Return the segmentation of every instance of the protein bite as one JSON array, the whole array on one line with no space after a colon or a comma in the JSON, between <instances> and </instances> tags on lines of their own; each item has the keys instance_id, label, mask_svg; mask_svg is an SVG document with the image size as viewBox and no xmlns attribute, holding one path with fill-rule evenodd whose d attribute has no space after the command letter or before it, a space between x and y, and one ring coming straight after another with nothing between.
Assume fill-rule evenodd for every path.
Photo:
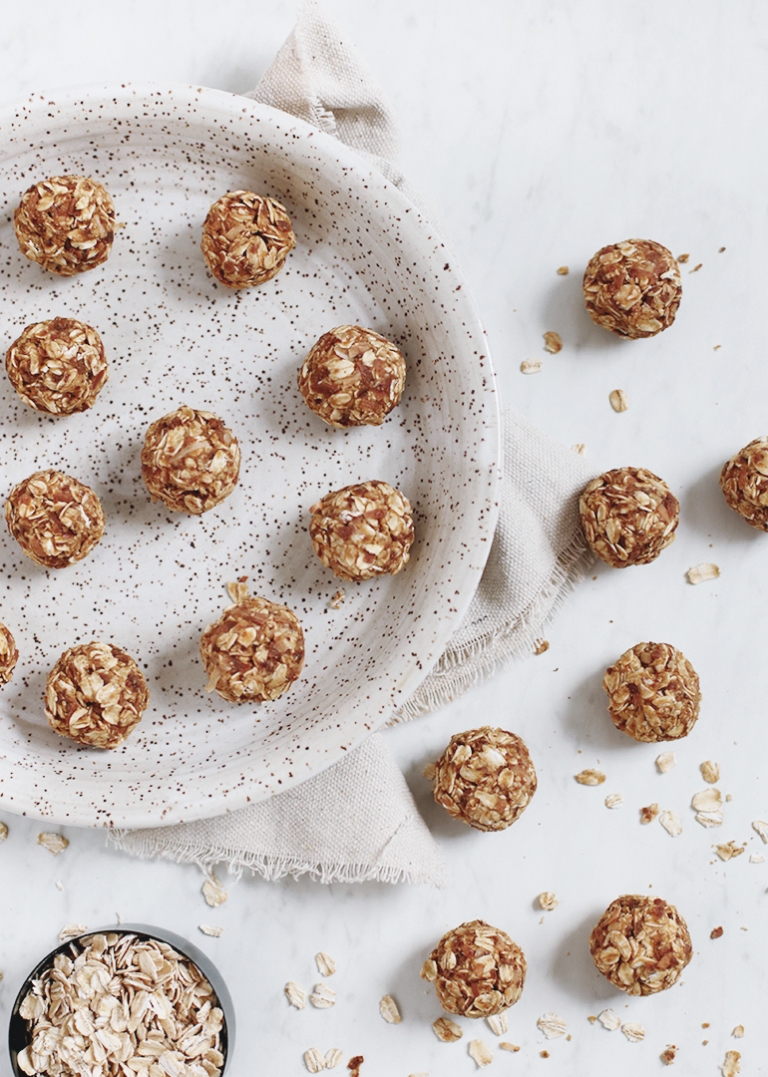
<instances>
[{"instance_id":1,"label":"protein bite","mask_svg":"<svg viewBox=\"0 0 768 1077\"><path fill-rule=\"evenodd\" d=\"M142 477L153 500L160 500L172 511L201 514L217 506L231 494L238 482L241 456L238 441L221 419L212 413L183 406L152 423L147 430L141 456Z\"/></svg>"},{"instance_id":2,"label":"protein bite","mask_svg":"<svg viewBox=\"0 0 768 1077\"><path fill-rule=\"evenodd\" d=\"M45 711L47 720L53 730L84 745L106 749L112 749L123 743L140 721L149 701L149 695L145 679L133 658L120 648L112 644L95 641L73 647L64 652L49 674L46 682Z\"/></svg>"},{"instance_id":3,"label":"protein bite","mask_svg":"<svg viewBox=\"0 0 768 1077\"><path fill-rule=\"evenodd\" d=\"M211 206L203 226L201 246L207 266L217 280L228 288L248 288L267 282L279 273L296 242L288 212L276 199L241 190L225 194Z\"/></svg>"},{"instance_id":4,"label":"protein bite","mask_svg":"<svg viewBox=\"0 0 768 1077\"><path fill-rule=\"evenodd\" d=\"M622 654L615 664L608 668L603 680L603 686L608 696L608 709L615 727L639 742L658 742L681 739L690 733L698 717L701 698L699 677L687 658L673 646L665 643L643 642L636 645Z\"/></svg>"},{"instance_id":5,"label":"protein bite","mask_svg":"<svg viewBox=\"0 0 768 1077\"><path fill-rule=\"evenodd\" d=\"M650 995L672 987L692 957L692 945L686 922L674 906L661 899L640 895L623 895L611 903L592 931L589 942L590 951L597 968L615 986L631 995Z\"/></svg>"},{"instance_id":6,"label":"protein bite","mask_svg":"<svg viewBox=\"0 0 768 1077\"><path fill-rule=\"evenodd\" d=\"M349 486L328 494L311 506L310 535L315 552L323 564L338 577L351 581L363 581L386 573L397 574L407 562L414 537L414 530L411 504L403 494L384 481L374 480Z\"/></svg>"},{"instance_id":7,"label":"protein bite","mask_svg":"<svg viewBox=\"0 0 768 1077\"><path fill-rule=\"evenodd\" d=\"M672 253L660 244L651 240L631 239L624 242L604 247L595 254L587 265L583 280L583 291L587 310L593 321L619 335L634 339L653 336L673 324L680 303L682 288L679 267Z\"/></svg>"},{"instance_id":8,"label":"protein bite","mask_svg":"<svg viewBox=\"0 0 768 1077\"><path fill-rule=\"evenodd\" d=\"M729 507L739 514L753 527L768 531L768 437L761 437L753 440L737 453L723 466L720 477L720 485Z\"/></svg>"},{"instance_id":9,"label":"protein bite","mask_svg":"<svg viewBox=\"0 0 768 1077\"><path fill-rule=\"evenodd\" d=\"M48 568L63 568L86 557L102 538L105 527L105 516L98 496L92 489L74 478L51 469L36 472L13 488L5 504L5 517L9 531L19 544L25 554L38 564Z\"/></svg>"},{"instance_id":10,"label":"protein bite","mask_svg":"<svg viewBox=\"0 0 768 1077\"><path fill-rule=\"evenodd\" d=\"M406 368L402 354L394 344L372 330L354 325L343 325L323 334L310 350L298 373L298 387L308 407L327 423L338 428L365 425L380 425L389 413L400 401L405 384Z\"/></svg>"},{"instance_id":11,"label":"protein bite","mask_svg":"<svg viewBox=\"0 0 768 1077\"><path fill-rule=\"evenodd\" d=\"M261 597L245 597L224 611L221 617L204 631L200 645L201 658L209 680L205 690L214 691L231 703L263 702L275 699L288 690L301 673L305 651L302 627L294 612L285 606Z\"/></svg>"},{"instance_id":12,"label":"protein bite","mask_svg":"<svg viewBox=\"0 0 768 1077\"><path fill-rule=\"evenodd\" d=\"M108 378L109 372L104 348L97 330L73 318L56 318L27 326L6 352L6 367L9 378L20 397L32 408L53 415L67 415L86 410L92 406Z\"/></svg>"},{"instance_id":13,"label":"protein bite","mask_svg":"<svg viewBox=\"0 0 768 1077\"><path fill-rule=\"evenodd\" d=\"M474 920L460 925L445 934L422 966L420 977L434 983L440 1005L447 1012L473 1018L488 1017L502 1012L517 1002L522 995L527 969L527 963L522 949L503 931L480 920Z\"/></svg>"},{"instance_id":14,"label":"protein bite","mask_svg":"<svg viewBox=\"0 0 768 1077\"><path fill-rule=\"evenodd\" d=\"M19 657L19 652L13 636L9 628L4 624L0 622L0 685L9 683L11 679Z\"/></svg>"},{"instance_id":15,"label":"protein bite","mask_svg":"<svg viewBox=\"0 0 768 1077\"><path fill-rule=\"evenodd\" d=\"M24 255L47 270L62 276L71 276L103 264L109 256L114 239L115 209L111 196L100 183L91 178L78 175L66 175L48 178L30 187L24 194L14 214L14 227L19 246Z\"/></svg>"},{"instance_id":16,"label":"protein bite","mask_svg":"<svg viewBox=\"0 0 768 1077\"><path fill-rule=\"evenodd\" d=\"M673 541L679 517L679 502L664 481L646 468L623 467L606 472L590 482L580 496L579 507L584 534L593 551L605 562L615 568L650 563Z\"/></svg>"},{"instance_id":17,"label":"protein bite","mask_svg":"<svg viewBox=\"0 0 768 1077\"><path fill-rule=\"evenodd\" d=\"M528 805L537 788L537 776L525 743L515 734L488 726L454 735L436 764L433 785L433 798L455 818L481 831L496 831L505 829L517 820Z\"/></svg>"}]
</instances>

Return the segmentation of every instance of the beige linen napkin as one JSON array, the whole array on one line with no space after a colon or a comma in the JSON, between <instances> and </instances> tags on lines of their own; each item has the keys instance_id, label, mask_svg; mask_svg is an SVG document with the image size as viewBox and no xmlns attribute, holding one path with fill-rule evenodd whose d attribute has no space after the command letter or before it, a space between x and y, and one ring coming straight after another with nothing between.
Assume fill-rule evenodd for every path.
<instances>
[{"instance_id":1,"label":"beige linen napkin","mask_svg":"<svg viewBox=\"0 0 768 1077\"><path fill-rule=\"evenodd\" d=\"M198 863L205 871L222 862L232 871L253 870L268 879L305 874L324 882L373 880L442 883L443 867L441 852L417 812L415 803L380 734L376 734L343 760L302 785L255 805L212 820L149 830L111 833L108 840L132 855ZM465 618L430 675L391 721L406 720L440 707L513 656L530 654L546 620L582 575L590 559L579 523L577 500L591 473L582 458L551 440L510 409L503 410L503 477L499 520L487 567ZM256 89L246 96L293 114L349 144L413 199L423 203L405 183L397 163L397 134L391 111L355 48L345 43L313 2L302 7L296 26Z\"/></svg>"}]
</instances>

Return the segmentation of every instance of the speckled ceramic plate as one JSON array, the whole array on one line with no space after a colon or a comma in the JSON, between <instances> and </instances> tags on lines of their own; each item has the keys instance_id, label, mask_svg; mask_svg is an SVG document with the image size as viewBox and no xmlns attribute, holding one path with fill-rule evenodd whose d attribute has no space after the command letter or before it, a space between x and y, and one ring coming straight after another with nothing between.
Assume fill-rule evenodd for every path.
<instances>
[{"instance_id":1,"label":"speckled ceramic plate","mask_svg":"<svg viewBox=\"0 0 768 1077\"><path fill-rule=\"evenodd\" d=\"M96 86L39 96L0 114L0 159L3 349L30 323L58 315L83 319L101 332L111 366L110 380L90 412L60 419L44 418L19 401L4 376L0 388L0 493L38 468L55 466L96 488L108 516L105 538L87 559L64 570L47 571L30 562L2 527L0 617L15 634L21 655L14 679L0 694L0 803L6 808L63 823L140 827L197 819L235 809L289 787L332 763L388 718L425 677L467 608L487 557L496 517L498 418L493 376L482 329L451 258L431 228L404 197L346 147L297 120L233 94L188 86ZM200 633L228 603L225 583L246 576L253 591L292 606L304 624L308 654L302 677L284 697L268 705L234 707L207 692L198 653ZM124 746L111 752L81 748L48 730L41 704L47 672L65 648L96 638L119 643L143 665L152 697L142 723ZM409 371L403 402L380 428L333 431L307 410L296 388L296 372L308 348L323 331L343 323L362 323L400 343ZM343 584L344 603L331 603L340 583L315 559L307 533L309 505L330 489L375 477L401 488L414 503L417 539L403 573L360 585ZM183 403L219 413L238 436L243 454L240 486L225 503L202 517L181 517L150 501L140 477L140 449L147 424ZM21 194L33 181L63 172L91 174L108 186L123 224L107 264L76 278L59 279L26 260L18 250L10 221ZM207 273L198 245L208 204L228 190L241 188L272 194L287 206L299 241L282 274L260 288L230 293Z\"/></svg>"}]
</instances>

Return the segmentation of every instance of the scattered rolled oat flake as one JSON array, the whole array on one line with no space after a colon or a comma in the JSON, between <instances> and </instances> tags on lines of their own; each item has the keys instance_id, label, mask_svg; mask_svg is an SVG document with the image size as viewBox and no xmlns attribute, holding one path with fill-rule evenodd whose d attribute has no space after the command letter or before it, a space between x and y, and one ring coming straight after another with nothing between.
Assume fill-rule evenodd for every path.
<instances>
[{"instance_id":1,"label":"scattered rolled oat flake","mask_svg":"<svg viewBox=\"0 0 768 1077\"><path fill-rule=\"evenodd\" d=\"M422 773L423 777L430 781L434 780L436 772L436 764L433 762L428 764L423 768Z\"/></svg>"},{"instance_id":2,"label":"scattered rolled oat flake","mask_svg":"<svg viewBox=\"0 0 768 1077\"><path fill-rule=\"evenodd\" d=\"M665 1051L661 1053L660 1057L666 1066L672 1064L675 1060L677 1052L677 1049L675 1045L668 1045Z\"/></svg>"},{"instance_id":3,"label":"scattered rolled oat flake","mask_svg":"<svg viewBox=\"0 0 768 1077\"><path fill-rule=\"evenodd\" d=\"M740 1025L735 1026L732 1032L732 1036L735 1038L742 1038L745 1033L745 1029L743 1025L739 1024Z\"/></svg>"},{"instance_id":4,"label":"scattered rolled oat flake","mask_svg":"<svg viewBox=\"0 0 768 1077\"><path fill-rule=\"evenodd\" d=\"M723 926L718 926L713 929L710 933L710 938L714 940L722 937L724 932Z\"/></svg>"},{"instance_id":5,"label":"scattered rolled oat flake","mask_svg":"<svg viewBox=\"0 0 768 1077\"><path fill-rule=\"evenodd\" d=\"M723 815L721 810L714 810L712 811L698 811L695 816L695 819L698 823L706 828L713 828L722 826L723 822Z\"/></svg>"},{"instance_id":6,"label":"scattered rolled oat flake","mask_svg":"<svg viewBox=\"0 0 768 1077\"><path fill-rule=\"evenodd\" d=\"M744 852L745 846L738 846L733 839L728 842L716 845L715 848L718 855L724 862L741 855Z\"/></svg>"},{"instance_id":7,"label":"scattered rolled oat flake","mask_svg":"<svg viewBox=\"0 0 768 1077\"><path fill-rule=\"evenodd\" d=\"M83 925L74 923L69 923L62 928L59 934L59 942L64 943L87 933L88 929L87 925Z\"/></svg>"},{"instance_id":8,"label":"scattered rolled oat flake","mask_svg":"<svg viewBox=\"0 0 768 1077\"><path fill-rule=\"evenodd\" d=\"M568 275L569 271L569 267L564 265L559 267L556 271L558 275Z\"/></svg>"},{"instance_id":9,"label":"scattered rolled oat flake","mask_svg":"<svg viewBox=\"0 0 768 1077\"><path fill-rule=\"evenodd\" d=\"M687 569L686 576L689 583L695 585L720 577L720 569L715 563L702 563Z\"/></svg>"},{"instance_id":10,"label":"scattered rolled oat flake","mask_svg":"<svg viewBox=\"0 0 768 1077\"><path fill-rule=\"evenodd\" d=\"M548 331L543 334L544 342L545 340L544 350L552 354L558 353L563 348L561 337L557 332L552 331Z\"/></svg>"},{"instance_id":11,"label":"scattered rolled oat flake","mask_svg":"<svg viewBox=\"0 0 768 1077\"><path fill-rule=\"evenodd\" d=\"M537 1026L547 1039L558 1038L566 1034L567 1029L566 1022L555 1013L548 1012L541 1016L536 1022Z\"/></svg>"},{"instance_id":12,"label":"scattered rolled oat flake","mask_svg":"<svg viewBox=\"0 0 768 1077\"><path fill-rule=\"evenodd\" d=\"M335 609L339 609L345 600L345 593L343 589L337 590L329 601L330 608Z\"/></svg>"},{"instance_id":13,"label":"scattered rolled oat flake","mask_svg":"<svg viewBox=\"0 0 768 1077\"><path fill-rule=\"evenodd\" d=\"M468 1046L468 1052L479 1068L490 1065L493 1060L493 1054L484 1042L478 1039L473 1039Z\"/></svg>"},{"instance_id":14,"label":"scattered rolled oat flake","mask_svg":"<svg viewBox=\"0 0 768 1077\"><path fill-rule=\"evenodd\" d=\"M586 455L586 443L576 443L571 447L572 451L578 455L582 456Z\"/></svg>"},{"instance_id":15,"label":"scattered rolled oat flake","mask_svg":"<svg viewBox=\"0 0 768 1077\"><path fill-rule=\"evenodd\" d=\"M318 1048L311 1048L304 1052L304 1060L307 1070L311 1073L316 1073L320 1072L326 1068L325 1058Z\"/></svg>"},{"instance_id":16,"label":"scattered rolled oat flake","mask_svg":"<svg viewBox=\"0 0 768 1077\"><path fill-rule=\"evenodd\" d=\"M37 843L56 856L67 848L69 844L69 840L59 833L43 832L38 835Z\"/></svg>"},{"instance_id":17,"label":"scattered rolled oat flake","mask_svg":"<svg viewBox=\"0 0 768 1077\"><path fill-rule=\"evenodd\" d=\"M325 1069L334 1069L342 1060L343 1056L342 1051L338 1048L332 1048L327 1051L325 1058Z\"/></svg>"},{"instance_id":18,"label":"scattered rolled oat flake","mask_svg":"<svg viewBox=\"0 0 768 1077\"><path fill-rule=\"evenodd\" d=\"M387 994L382 997L379 1003L379 1011L383 1019L388 1023L393 1024L401 1024L402 1018L397 1005L392 996Z\"/></svg>"},{"instance_id":19,"label":"scattered rolled oat flake","mask_svg":"<svg viewBox=\"0 0 768 1077\"><path fill-rule=\"evenodd\" d=\"M288 981L285 986L284 991L290 1005L298 1009L303 1009L306 1004L306 993L299 985L292 981Z\"/></svg>"},{"instance_id":20,"label":"scattered rolled oat flake","mask_svg":"<svg viewBox=\"0 0 768 1077\"><path fill-rule=\"evenodd\" d=\"M659 815L659 806L656 802L640 808L640 822L644 825L648 824Z\"/></svg>"},{"instance_id":21,"label":"scattered rolled oat flake","mask_svg":"<svg viewBox=\"0 0 768 1077\"><path fill-rule=\"evenodd\" d=\"M538 656L544 653L548 650L550 646L549 641L543 639L539 639L535 641L535 645L534 654Z\"/></svg>"},{"instance_id":22,"label":"scattered rolled oat flake","mask_svg":"<svg viewBox=\"0 0 768 1077\"><path fill-rule=\"evenodd\" d=\"M682 832L682 825L678 813L668 810L661 813L659 817L659 821L666 831L672 836L679 836Z\"/></svg>"},{"instance_id":23,"label":"scattered rolled oat flake","mask_svg":"<svg viewBox=\"0 0 768 1077\"><path fill-rule=\"evenodd\" d=\"M608 1008L600 1012L597 1018L603 1026L610 1031L618 1030L621 1026L621 1019L612 1008Z\"/></svg>"},{"instance_id":24,"label":"scattered rolled oat flake","mask_svg":"<svg viewBox=\"0 0 768 1077\"><path fill-rule=\"evenodd\" d=\"M609 401L614 411L619 412L627 411L628 406L628 397L624 390L616 389L609 394Z\"/></svg>"},{"instance_id":25,"label":"scattered rolled oat flake","mask_svg":"<svg viewBox=\"0 0 768 1077\"><path fill-rule=\"evenodd\" d=\"M702 267L704 263L699 263L693 267L689 272L690 274L695 273L699 271Z\"/></svg>"},{"instance_id":26,"label":"scattered rolled oat flake","mask_svg":"<svg viewBox=\"0 0 768 1077\"><path fill-rule=\"evenodd\" d=\"M214 907L220 906L226 902L228 898L228 892L220 883L215 874L212 873L205 881L201 889L206 902L209 906Z\"/></svg>"},{"instance_id":27,"label":"scattered rolled oat flake","mask_svg":"<svg viewBox=\"0 0 768 1077\"><path fill-rule=\"evenodd\" d=\"M737 1077L741 1070L740 1057L739 1051L727 1051L725 1057L724 1061L721 1065L721 1070L724 1077Z\"/></svg>"},{"instance_id":28,"label":"scattered rolled oat flake","mask_svg":"<svg viewBox=\"0 0 768 1077\"><path fill-rule=\"evenodd\" d=\"M336 991L323 982L315 985L313 993L310 996L310 1001L315 1008L330 1008L336 1004Z\"/></svg>"},{"instance_id":29,"label":"scattered rolled oat flake","mask_svg":"<svg viewBox=\"0 0 768 1077\"><path fill-rule=\"evenodd\" d=\"M621 1025L621 1031L630 1042L639 1042L643 1040L646 1034L643 1026L638 1023L632 1022L627 1022Z\"/></svg>"},{"instance_id":30,"label":"scattered rolled oat flake","mask_svg":"<svg viewBox=\"0 0 768 1077\"><path fill-rule=\"evenodd\" d=\"M507 1011L500 1012L502 1013L490 1015L485 1018L487 1024L490 1029L496 1036L500 1036L508 1032L508 1020Z\"/></svg>"},{"instance_id":31,"label":"scattered rolled oat flake","mask_svg":"<svg viewBox=\"0 0 768 1077\"><path fill-rule=\"evenodd\" d=\"M336 960L330 955L321 951L315 955L315 959L318 970L322 976L327 977L332 976L337 970Z\"/></svg>"},{"instance_id":32,"label":"scattered rolled oat flake","mask_svg":"<svg viewBox=\"0 0 768 1077\"><path fill-rule=\"evenodd\" d=\"M677 262L681 264L685 264L689 261L690 255L689 253L684 253L677 257Z\"/></svg>"},{"instance_id":33,"label":"scattered rolled oat flake","mask_svg":"<svg viewBox=\"0 0 768 1077\"><path fill-rule=\"evenodd\" d=\"M624 800L624 795L620 793L615 793L607 796L604 802L606 807L610 809L616 809L622 807Z\"/></svg>"},{"instance_id":34,"label":"scattered rolled oat flake","mask_svg":"<svg viewBox=\"0 0 768 1077\"><path fill-rule=\"evenodd\" d=\"M595 769L584 769L575 776L575 780L580 784L588 786L596 786L605 782L606 778L604 773Z\"/></svg>"},{"instance_id":35,"label":"scattered rolled oat flake","mask_svg":"<svg viewBox=\"0 0 768 1077\"><path fill-rule=\"evenodd\" d=\"M4 822L0 822L0 842L4 841L7 839L9 831L8 832L8 827Z\"/></svg>"},{"instance_id":36,"label":"scattered rolled oat flake","mask_svg":"<svg viewBox=\"0 0 768 1077\"><path fill-rule=\"evenodd\" d=\"M722 806L723 800L721 791L715 787L711 786L697 793L692 797L691 806L695 811L712 812L719 810Z\"/></svg>"},{"instance_id":37,"label":"scattered rolled oat flake","mask_svg":"<svg viewBox=\"0 0 768 1077\"><path fill-rule=\"evenodd\" d=\"M55 884L58 890L63 892L64 888L63 885L60 880L57 880ZM118 920L118 923L122 923L122 920Z\"/></svg>"},{"instance_id":38,"label":"scattered rolled oat flake","mask_svg":"<svg viewBox=\"0 0 768 1077\"><path fill-rule=\"evenodd\" d=\"M763 843L768 843L768 822L760 820L755 820L751 823L752 827L760 837Z\"/></svg>"},{"instance_id":39,"label":"scattered rolled oat flake","mask_svg":"<svg viewBox=\"0 0 768 1077\"><path fill-rule=\"evenodd\" d=\"M226 583L226 589L230 598L234 604L238 604L244 602L250 597L250 593L246 583L247 577L244 577L243 580L234 581Z\"/></svg>"},{"instance_id":40,"label":"scattered rolled oat flake","mask_svg":"<svg viewBox=\"0 0 768 1077\"><path fill-rule=\"evenodd\" d=\"M547 891L541 893L538 900L541 908L547 911L553 911L558 906L559 902L554 893Z\"/></svg>"},{"instance_id":41,"label":"scattered rolled oat flake","mask_svg":"<svg viewBox=\"0 0 768 1077\"><path fill-rule=\"evenodd\" d=\"M508 1041L501 1041L498 1046L501 1049L511 1052L519 1052L521 1049L519 1045L515 1045Z\"/></svg>"},{"instance_id":42,"label":"scattered rolled oat flake","mask_svg":"<svg viewBox=\"0 0 768 1077\"><path fill-rule=\"evenodd\" d=\"M441 1017L434 1021L432 1027L438 1039L444 1042L455 1042L463 1037L463 1031L459 1025L448 1017Z\"/></svg>"},{"instance_id":43,"label":"scattered rolled oat flake","mask_svg":"<svg viewBox=\"0 0 768 1077\"><path fill-rule=\"evenodd\" d=\"M536 358L537 359L523 360L520 365L520 372L527 375L535 374L541 371L542 367L542 362L540 359Z\"/></svg>"},{"instance_id":44,"label":"scattered rolled oat flake","mask_svg":"<svg viewBox=\"0 0 768 1077\"><path fill-rule=\"evenodd\" d=\"M675 753L672 751L668 751L660 754L655 761L658 769L660 773L666 773L676 766L676 762Z\"/></svg>"},{"instance_id":45,"label":"scattered rolled oat flake","mask_svg":"<svg viewBox=\"0 0 768 1077\"><path fill-rule=\"evenodd\" d=\"M752 853L749 858L750 863L761 863L765 862L765 856L760 853Z\"/></svg>"},{"instance_id":46,"label":"scattered rolled oat flake","mask_svg":"<svg viewBox=\"0 0 768 1077\"><path fill-rule=\"evenodd\" d=\"M198 928L200 932L207 936L217 938L221 936L223 932L223 927L203 924L199 924Z\"/></svg>"},{"instance_id":47,"label":"scattered rolled oat flake","mask_svg":"<svg viewBox=\"0 0 768 1077\"><path fill-rule=\"evenodd\" d=\"M702 776L707 783L714 784L719 780L720 774L720 765L710 760L708 760L701 763L700 768Z\"/></svg>"},{"instance_id":48,"label":"scattered rolled oat flake","mask_svg":"<svg viewBox=\"0 0 768 1077\"><path fill-rule=\"evenodd\" d=\"M723 345L718 344L713 347L713 350L720 350L722 346Z\"/></svg>"}]
</instances>

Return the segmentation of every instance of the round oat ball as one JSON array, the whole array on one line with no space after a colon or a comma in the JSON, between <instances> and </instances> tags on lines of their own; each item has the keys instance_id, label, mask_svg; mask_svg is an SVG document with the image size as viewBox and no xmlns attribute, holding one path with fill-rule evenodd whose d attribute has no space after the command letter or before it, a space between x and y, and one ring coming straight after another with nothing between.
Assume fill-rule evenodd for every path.
<instances>
[{"instance_id":1,"label":"round oat ball","mask_svg":"<svg viewBox=\"0 0 768 1077\"><path fill-rule=\"evenodd\" d=\"M665 643L644 642L636 645L622 654L615 664L608 668L602 683L609 699L608 708L615 727L639 742L659 742L681 739L690 733L698 717L701 697L699 677L686 657L674 647Z\"/></svg>"},{"instance_id":2,"label":"round oat ball","mask_svg":"<svg viewBox=\"0 0 768 1077\"><path fill-rule=\"evenodd\" d=\"M209 680L206 690L215 692L231 703L270 701L275 699L288 690L301 673L305 652L303 632L296 614L287 607L260 597L247 597L224 611L221 617L203 632L200 647L201 658Z\"/></svg>"},{"instance_id":3,"label":"round oat ball","mask_svg":"<svg viewBox=\"0 0 768 1077\"><path fill-rule=\"evenodd\" d=\"M615 986L631 995L650 995L672 987L692 957L692 945L686 922L674 906L661 899L640 895L623 895L611 903L591 933L589 946L596 967Z\"/></svg>"},{"instance_id":4,"label":"round oat ball","mask_svg":"<svg viewBox=\"0 0 768 1077\"><path fill-rule=\"evenodd\" d=\"M607 246L598 251L587 265L583 280L583 290L587 310L594 322L622 336L635 339L655 335L672 324L678 309L682 291L680 271L674 256L662 245L650 240L631 239L624 242Z\"/></svg>"},{"instance_id":5,"label":"round oat ball","mask_svg":"<svg viewBox=\"0 0 768 1077\"><path fill-rule=\"evenodd\" d=\"M44 269L62 276L71 276L103 264L109 256L114 238L115 210L111 196L101 184L91 178L78 175L65 175L48 178L30 187L24 194L14 214L14 228L21 252L29 259L40 264Z\"/></svg>"},{"instance_id":6,"label":"round oat ball","mask_svg":"<svg viewBox=\"0 0 768 1077\"><path fill-rule=\"evenodd\" d=\"M172 511L201 514L217 506L231 494L238 482L241 456L238 442L231 430L214 414L183 406L152 423L147 430L141 456L142 476L153 501L160 500Z\"/></svg>"},{"instance_id":7,"label":"round oat ball","mask_svg":"<svg viewBox=\"0 0 768 1077\"><path fill-rule=\"evenodd\" d=\"M298 374L298 387L308 407L327 423L338 428L366 425L380 425L389 413L400 402L405 382L406 369L403 356L395 345L374 331L354 325L344 325L325 333L311 348Z\"/></svg>"},{"instance_id":8,"label":"round oat ball","mask_svg":"<svg viewBox=\"0 0 768 1077\"><path fill-rule=\"evenodd\" d=\"M10 381L22 399L34 409L53 415L67 415L86 410L93 405L109 374L104 348L100 336L94 328L74 319L58 317L28 326L6 352L6 368Z\"/></svg>"},{"instance_id":9,"label":"round oat ball","mask_svg":"<svg viewBox=\"0 0 768 1077\"><path fill-rule=\"evenodd\" d=\"M720 485L729 506L738 513L752 526L768 532L768 437L760 437L750 442L723 466L720 477Z\"/></svg>"},{"instance_id":10,"label":"round oat ball","mask_svg":"<svg viewBox=\"0 0 768 1077\"><path fill-rule=\"evenodd\" d=\"M140 721L149 701L147 685L137 663L123 649L111 644L95 641L76 646L64 652L49 674L46 682L45 713L49 724L54 731L85 745L107 749L115 748L124 741Z\"/></svg>"},{"instance_id":11,"label":"round oat ball","mask_svg":"<svg viewBox=\"0 0 768 1077\"><path fill-rule=\"evenodd\" d=\"M76 479L53 469L35 472L12 489L5 506L5 515L8 528L26 555L38 564L50 568L63 568L86 557L102 538L105 527L105 517L99 498L93 490Z\"/></svg>"},{"instance_id":12,"label":"round oat ball","mask_svg":"<svg viewBox=\"0 0 768 1077\"><path fill-rule=\"evenodd\" d=\"M647 469L624 467L606 472L590 482L581 495L579 504L582 526L589 545L600 558L614 568L650 563L673 541L679 515L679 503L665 482Z\"/></svg>"},{"instance_id":13,"label":"round oat ball","mask_svg":"<svg viewBox=\"0 0 768 1077\"><path fill-rule=\"evenodd\" d=\"M525 743L514 734L488 726L454 735L435 766L433 797L455 818L481 831L502 831L516 821L528 805L537 788L537 776Z\"/></svg>"},{"instance_id":14,"label":"round oat ball","mask_svg":"<svg viewBox=\"0 0 768 1077\"><path fill-rule=\"evenodd\" d=\"M241 190L225 194L212 205L204 222L201 246L207 266L219 282L230 288L244 288L256 286L270 280L279 273L296 242L289 217L284 207L272 198Z\"/></svg>"},{"instance_id":15,"label":"round oat ball","mask_svg":"<svg viewBox=\"0 0 768 1077\"><path fill-rule=\"evenodd\" d=\"M311 507L310 534L315 552L325 566L331 569L336 576L349 581L362 581L387 573L394 575L402 569L409 559L409 551L414 538L412 511L410 503L402 493L383 481L375 480L349 486L326 495Z\"/></svg>"},{"instance_id":16,"label":"round oat ball","mask_svg":"<svg viewBox=\"0 0 768 1077\"><path fill-rule=\"evenodd\" d=\"M7 684L11 679L19 657L19 652L12 634L9 628L4 624L0 622L0 684Z\"/></svg>"},{"instance_id":17,"label":"round oat ball","mask_svg":"<svg viewBox=\"0 0 768 1077\"><path fill-rule=\"evenodd\" d=\"M434 983L439 1002L447 1012L473 1018L488 1017L502 1012L517 1002L522 994L527 968L527 963L523 951L506 933L480 920L474 920L460 925L443 936L422 967L420 977Z\"/></svg>"}]
</instances>

